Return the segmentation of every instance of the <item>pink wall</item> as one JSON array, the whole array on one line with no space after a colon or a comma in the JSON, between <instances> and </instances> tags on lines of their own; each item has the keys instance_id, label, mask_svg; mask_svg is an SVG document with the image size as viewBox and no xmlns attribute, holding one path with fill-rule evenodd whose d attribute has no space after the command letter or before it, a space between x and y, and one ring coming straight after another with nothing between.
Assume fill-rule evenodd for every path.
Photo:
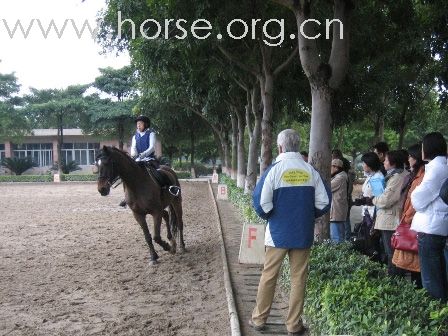
<instances>
[{"instance_id":1,"label":"pink wall","mask_svg":"<svg viewBox=\"0 0 448 336\"><path fill-rule=\"evenodd\" d=\"M5 143L5 157L7 158L11 158L12 156L12 149L11 142L7 141Z\"/></svg>"}]
</instances>

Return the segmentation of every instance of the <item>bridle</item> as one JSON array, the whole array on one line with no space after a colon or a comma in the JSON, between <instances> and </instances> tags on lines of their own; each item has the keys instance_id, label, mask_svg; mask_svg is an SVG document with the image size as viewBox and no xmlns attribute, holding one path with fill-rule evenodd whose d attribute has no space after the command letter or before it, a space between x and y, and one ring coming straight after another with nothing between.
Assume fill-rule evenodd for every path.
<instances>
[{"instance_id":1,"label":"bridle","mask_svg":"<svg viewBox=\"0 0 448 336\"><path fill-rule=\"evenodd\" d=\"M114 187L114 185L120 178L120 177L117 173L116 177L112 177L115 175L115 171L114 162L115 161L111 160L111 174L105 174L103 173L103 169L100 168L101 165L99 164L98 163L102 158L103 157L98 157L97 162L97 165L99 169L99 174L98 179L101 179L106 180L107 185L110 187L114 188L118 187L121 183L121 181L117 184ZM109 175L111 176L106 176Z\"/></svg>"}]
</instances>

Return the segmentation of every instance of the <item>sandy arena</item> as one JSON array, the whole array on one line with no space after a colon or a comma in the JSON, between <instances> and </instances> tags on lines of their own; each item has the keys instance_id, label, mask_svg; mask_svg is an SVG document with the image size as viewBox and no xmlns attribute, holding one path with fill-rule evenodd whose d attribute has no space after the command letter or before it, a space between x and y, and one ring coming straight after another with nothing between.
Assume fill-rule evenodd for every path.
<instances>
[{"instance_id":1,"label":"sandy arena","mask_svg":"<svg viewBox=\"0 0 448 336\"><path fill-rule=\"evenodd\" d=\"M0 184L0 335L182 335L230 335L222 272L222 265L215 217L207 184L198 182L186 182L182 184L184 213L186 254L171 255L155 243L160 263L156 266L148 266L149 252L141 229L134 219L130 210L121 208L117 205L123 196L122 186L112 191L109 197L101 197L93 183L33 184ZM148 221L152 234L152 218L147 216ZM166 240L166 231L162 225L162 237Z\"/></svg>"}]
</instances>

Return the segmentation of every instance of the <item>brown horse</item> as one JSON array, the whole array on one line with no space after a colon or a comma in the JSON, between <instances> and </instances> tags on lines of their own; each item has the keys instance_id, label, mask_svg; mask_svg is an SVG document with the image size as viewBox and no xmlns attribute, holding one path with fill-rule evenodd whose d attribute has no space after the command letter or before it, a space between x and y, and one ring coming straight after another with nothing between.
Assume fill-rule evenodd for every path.
<instances>
[{"instance_id":1,"label":"brown horse","mask_svg":"<svg viewBox=\"0 0 448 336\"><path fill-rule=\"evenodd\" d=\"M145 238L150 250L150 264L153 265L157 263L158 256L154 248L146 220L146 215L149 214L153 216L154 224L154 241L160 245L165 251L169 251L174 254L176 251L176 240L177 230L179 233L180 251L185 252L185 244L183 238L182 201L181 194L174 196L166 189L160 187L153 175L148 173L146 169L133 160L127 153L113 147L103 146L96 158L96 162L99 175L97 185L99 193L103 196L108 195L112 184L120 177L123 183L126 203L131 209L136 220L140 225L144 232ZM167 166L161 165L159 171L170 179L172 185L180 186L177 176L173 170ZM167 239L172 243L170 244L162 239L160 234L162 218L165 220L167 231ZM168 207L169 211L164 210Z\"/></svg>"}]
</instances>

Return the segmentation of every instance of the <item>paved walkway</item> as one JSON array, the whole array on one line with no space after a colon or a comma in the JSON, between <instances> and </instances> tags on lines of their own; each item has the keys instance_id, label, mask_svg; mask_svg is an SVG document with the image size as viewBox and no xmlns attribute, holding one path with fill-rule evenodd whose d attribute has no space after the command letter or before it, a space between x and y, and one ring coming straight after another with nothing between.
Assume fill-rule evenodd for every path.
<instances>
[{"instance_id":1,"label":"paved walkway","mask_svg":"<svg viewBox=\"0 0 448 336\"><path fill-rule=\"evenodd\" d=\"M268 328L262 332L256 332L247 324L255 304L256 294L262 268L262 265L239 264L238 258L243 222L239 215L238 210L230 201L226 201L218 200L217 202L223 227L223 231L227 252L229 266L236 304L238 310L242 335L246 336L265 335L287 335L287 331L284 323L284 318L288 305L287 297L283 297L278 289L271 313L267 324ZM216 196L216 185L213 185L213 190Z\"/></svg>"}]
</instances>

